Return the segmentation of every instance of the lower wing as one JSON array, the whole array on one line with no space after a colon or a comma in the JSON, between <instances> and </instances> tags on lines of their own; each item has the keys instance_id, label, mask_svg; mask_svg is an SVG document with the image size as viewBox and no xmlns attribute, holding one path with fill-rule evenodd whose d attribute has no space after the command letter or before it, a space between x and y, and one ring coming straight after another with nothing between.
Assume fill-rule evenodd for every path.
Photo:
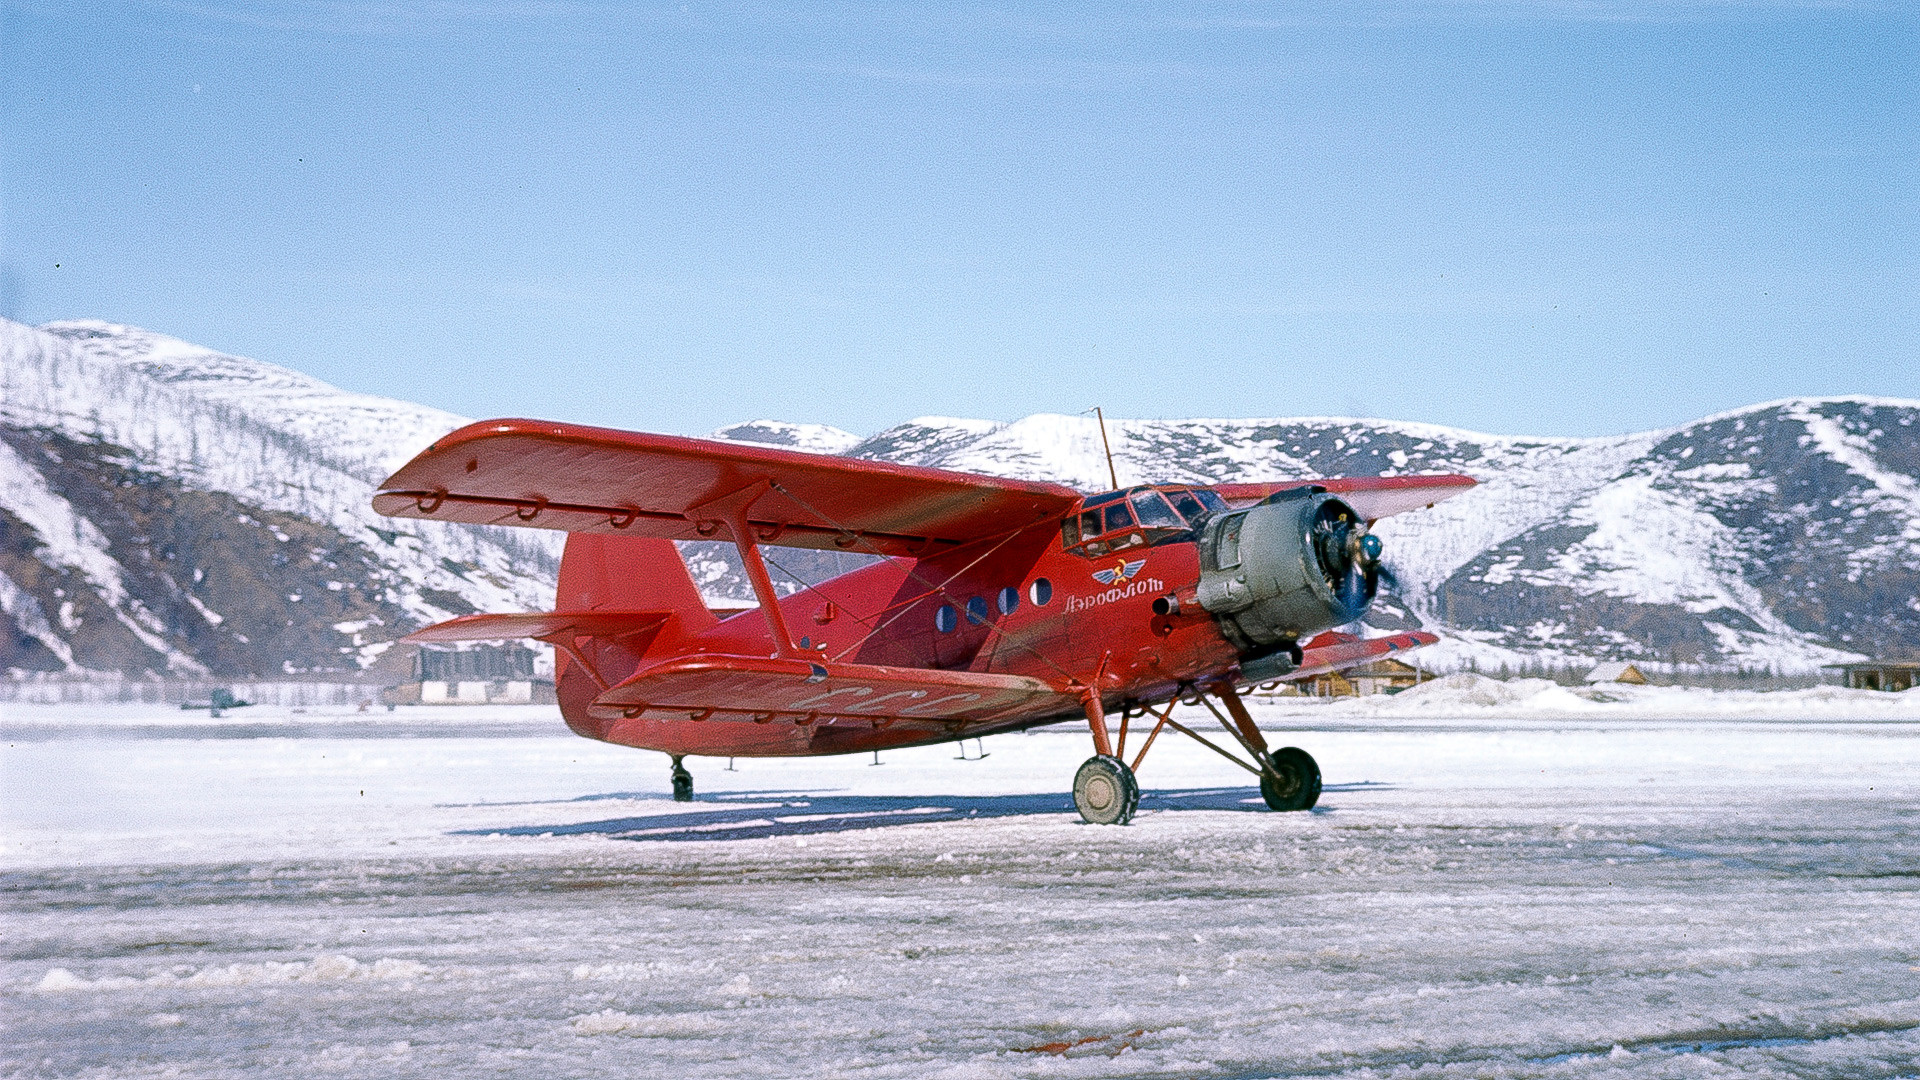
<instances>
[{"instance_id":1,"label":"lower wing","mask_svg":"<svg viewBox=\"0 0 1920 1080\"><path fill-rule=\"evenodd\" d=\"M1359 639L1347 634L1327 633L1312 639L1302 651L1302 660L1298 667L1285 677L1289 682L1359 666L1375 659L1437 643L1440 639L1434 634L1416 631L1375 638Z\"/></svg>"},{"instance_id":2,"label":"lower wing","mask_svg":"<svg viewBox=\"0 0 1920 1080\"><path fill-rule=\"evenodd\" d=\"M596 698L588 711L598 719L702 720L768 723L776 718L802 725L860 723L874 726L975 724L1018 717L1042 717L1076 712L1082 707L1076 694L1041 680L1022 676L731 655L696 655L669 660L645 669Z\"/></svg>"}]
</instances>

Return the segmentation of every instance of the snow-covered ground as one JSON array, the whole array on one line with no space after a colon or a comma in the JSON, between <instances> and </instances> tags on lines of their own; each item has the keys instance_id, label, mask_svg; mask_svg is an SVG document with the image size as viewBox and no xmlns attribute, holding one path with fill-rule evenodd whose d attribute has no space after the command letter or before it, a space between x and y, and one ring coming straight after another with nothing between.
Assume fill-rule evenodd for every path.
<instances>
[{"instance_id":1,"label":"snow-covered ground","mask_svg":"<svg viewBox=\"0 0 1920 1080\"><path fill-rule=\"evenodd\" d=\"M1142 769L1143 813L1126 829L1079 825L1062 793L1089 740L1069 727L984 740L985 760L957 760L954 746L837 759L694 761L700 802L667 802L664 758L572 738L548 709L404 709L392 714L255 709L216 720L157 707L6 707L0 721L0 867L5 893L0 1074L11 1077L282 1076L1383 1076L1479 1077L1914 1076L1920 1069L1920 735L1911 695L1715 695L1646 689L1603 703L1544 686L1460 684L1373 703L1260 705L1263 726L1320 758L1329 787L1314 814L1267 814L1241 772L1185 739L1165 734Z\"/></svg>"},{"instance_id":2,"label":"snow-covered ground","mask_svg":"<svg viewBox=\"0 0 1920 1080\"><path fill-rule=\"evenodd\" d=\"M1850 689L1827 685L1784 691L1717 690L1697 687L1617 684L1563 686L1551 680L1535 678L1500 680L1472 673L1459 673L1433 679L1392 695L1332 699L1275 695L1267 700L1270 715L1328 720L1442 717L1474 718L1494 714L1509 719L1552 719L1572 716L1635 719L1721 719L1780 720L1797 723L1816 718L1920 722L1920 691L1895 693Z\"/></svg>"}]
</instances>

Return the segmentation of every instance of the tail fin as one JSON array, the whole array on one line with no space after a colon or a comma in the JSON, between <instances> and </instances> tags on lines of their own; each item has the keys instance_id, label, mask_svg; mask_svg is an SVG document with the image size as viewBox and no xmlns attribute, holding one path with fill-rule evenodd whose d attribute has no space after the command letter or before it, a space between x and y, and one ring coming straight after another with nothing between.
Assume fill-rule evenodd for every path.
<instances>
[{"instance_id":1,"label":"tail fin","mask_svg":"<svg viewBox=\"0 0 1920 1080\"><path fill-rule=\"evenodd\" d=\"M681 629L694 633L711 625L717 620L707 608L673 541L659 538L616 536L587 533L571 533L566 540L559 576L555 609L564 612L583 612L596 610L673 612L679 616Z\"/></svg>"}]
</instances>

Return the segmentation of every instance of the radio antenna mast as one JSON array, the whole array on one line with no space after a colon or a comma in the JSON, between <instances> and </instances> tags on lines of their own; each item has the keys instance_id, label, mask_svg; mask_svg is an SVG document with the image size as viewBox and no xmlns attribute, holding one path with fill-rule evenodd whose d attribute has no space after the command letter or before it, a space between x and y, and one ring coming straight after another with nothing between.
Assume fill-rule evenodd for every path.
<instances>
[{"instance_id":1,"label":"radio antenna mast","mask_svg":"<svg viewBox=\"0 0 1920 1080\"><path fill-rule=\"evenodd\" d=\"M1101 407L1095 406L1087 410L1095 412L1100 431L1107 464L1108 465L1112 489L1117 490L1119 487L1113 457L1104 422L1104 416Z\"/></svg>"}]
</instances>

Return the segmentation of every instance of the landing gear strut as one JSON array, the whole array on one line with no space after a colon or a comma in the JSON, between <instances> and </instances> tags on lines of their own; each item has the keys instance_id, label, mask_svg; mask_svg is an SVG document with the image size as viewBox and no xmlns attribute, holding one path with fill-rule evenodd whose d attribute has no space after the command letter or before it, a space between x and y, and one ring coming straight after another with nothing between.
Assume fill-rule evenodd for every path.
<instances>
[{"instance_id":1,"label":"landing gear strut","mask_svg":"<svg viewBox=\"0 0 1920 1080\"><path fill-rule=\"evenodd\" d=\"M1110 734L1099 696L1090 692L1082 699L1097 753L1079 768L1073 784L1074 803L1084 821L1094 824L1127 824L1138 809L1140 794L1135 773L1163 727L1172 727L1258 777L1264 803L1275 812L1311 810L1323 790L1320 769L1311 755L1296 746L1270 749L1241 698L1231 686L1219 686L1200 693L1187 703L1203 703L1252 760L1251 764L1171 717L1179 698L1168 701L1157 714L1141 705L1142 715L1153 715L1157 720L1130 766L1125 760L1130 710L1122 713L1117 748ZM1226 709L1224 714L1210 699L1217 696Z\"/></svg>"},{"instance_id":2,"label":"landing gear strut","mask_svg":"<svg viewBox=\"0 0 1920 1080\"><path fill-rule=\"evenodd\" d=\"M1093 737L1096 754L1082 765L1076 774L1073 787L1074 802L1083 820L1091 824L1123 825L1129 823L1138 807L1140 792L1132 769L1116 755L1107 726L1102 702L1097 692L1090 690L1082 700ZM1123 723L1122 742L1126 731Z\"/></svg>"},{"instance_id":3,"label":"landing gear strut","mask_svg":"<svg viewBox=\"0 0 1920 1080\"><path fill-rule=\"evenodd\" d=\"M672 758L672 770L671 775L673 799L678 802L688 802L693 800L693 779L689 771L685 769L682 763L682 756L675 754Z\"/></svg>"},{"instance_id":4,"label":"landing gear strut","mask_svg":"<svg viewBox=\"0 0 1920 1080\"><path fill-rule=\"evenodd\" d=\"M1133 772L1124 762L1111 755L1101 754L1087 760L1076 773L1073 786L1074 803L1084 821L1093 824L1128 824L1137 810L1140 794Z\"/></svg>"},{"instance_id":5,"label":"landing gear strut","mask_svg":"<svg viewBox=\"0 0 1920 1080\"><path fill-rule=\"evenodd\" d=\"M1298 811L1312 809L1323 789L1318 763L1305 751L1294 746L1271 750L1238 694L1230 688L1222 688L1216 692L1232 719L1219 717L1224 727L1240 741L1243 747L1259 765L1260 787L1265 804L1273 811Z\"/></svg>"}]
</instances>

